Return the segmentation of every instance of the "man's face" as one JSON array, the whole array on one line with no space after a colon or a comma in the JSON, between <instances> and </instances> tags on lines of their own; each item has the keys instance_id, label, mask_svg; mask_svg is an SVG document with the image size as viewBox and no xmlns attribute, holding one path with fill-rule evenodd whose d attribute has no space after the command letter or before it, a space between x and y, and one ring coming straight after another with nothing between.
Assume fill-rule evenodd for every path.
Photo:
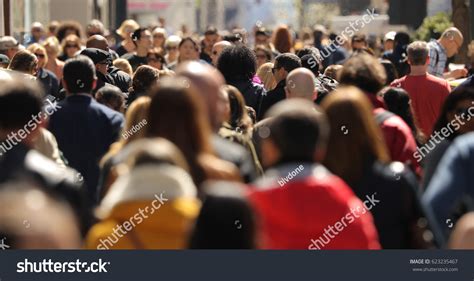
<instances>
[{"instance_id":1,"label":"man's face","mask_svg":"<svg viewBox=\"0 0 474 281\"><path fill-rule=\"evenodd\" d=\"M255 39L255 44L258 45L266 45L268 44L268 40L269 38L265 35L257 35Z\"/></svg>"},{"instance_id":2,"label":"man's face","mask_svg":"<svg viewBox=\"0 0 474 281\"><path fill-rule=\"evenodd\" d=\"M204 41L206 49L211 50L214 45L218 42L219 36L216 34L212 34L210 35L205 35Z\"/></svg>"},{"instance_id":3,"label":"man's face","mask_svg":"<svg viewBox=\"0 0 474 281\"><path fill-rule=\"evenodd\" d=\"M394 41L392 40L386 40L384 43L384 49L385 51L389 51L394 49Z\"/></svg>"},{"instance_id":4,"label":"man's face","mask_svg":"<svg viewBox=\"0 0 474 281\"><path fill-rule=\"evenodd\" d=\"M96 66L96 70L101 73L105 75L107 75L108 66L108 62L107 61L103 61L98 63L94 66Z\"/></svg>"},{"instance_id":5,"label":"man's face","mask_svg":"<svg viewBox=\"0 0 474 281\"><path fill-rule=\"evenodd\" d=\"M352 44L352 49L354 50L363 49L367 47L365 41L353 41Z\"/></svg>"},{"instance_id":6,"label":"man's face","mask_svg":"<svg viewBox=\"0 0 474 281\"><path fill-rule=\"evenodd\" d=\"M217 66L217 64L219 57L221 54L224 48L223 46L215 45L214 45L212 49L211 54L212 64L215 66Z\"/></svg>"},{"instance_id":7,"label":"man's face","mask_svg":"<svg viewBox=\"0 0 474 281\"><path fill-rule=\"evenodd\" d=\"M279 66L277 62L276 61L272 70L274 77L277 83L278 83L283 80L286 79L287 74L288 74L284 68Z\"/></svg>"},{"instance_id":8,"label":"man's face","mask_svg":"<svg viewBox=\"0 0 474 281\"><path fill-rule=\"evenodd\" d=\"M152 38L151 32L148 30L146 30L141 33L141 37L140 40L137 41L137 45L144 48L148 49L151 48L153 43Z\"/></svg>"},{"instance_id":9,"label":"man's face","mask_svg":"<svg viewBox=\"0 0 474 281\"><path fill-rule=\"evenodd\" d=\"M31 32L33 37L37 40L41 38L44 34L43 28L42 30L40 27L35 27L33 28L32 28Z\"/></svg>"}]
</instances>

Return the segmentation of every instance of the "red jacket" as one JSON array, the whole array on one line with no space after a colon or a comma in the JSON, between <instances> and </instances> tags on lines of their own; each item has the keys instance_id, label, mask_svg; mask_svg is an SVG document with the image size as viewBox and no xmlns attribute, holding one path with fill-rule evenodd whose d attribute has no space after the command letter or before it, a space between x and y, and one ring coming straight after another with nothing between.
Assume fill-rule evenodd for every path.
<instances>
[{"instance_id":1,"label":"red jacket","mask_svg":"<svg viewBox=\"0 0 474 281\"><path fill-rule=\"evenodd\" d=\"M380 249L377 232L372 219L372 215L368 212L364 211L362 203L353 193L349 187L339 178L327 172L322 176L311 176L291 180L282 187L276 183L270 187L260 190L255 190L250 193L249 199L256 212L261 232L261 248L266 249L315 249L313 242L319 239L319 249ZM350 211L355 210L358 218ZM326 230L331 234L332 238L327 234ZM325 244L320 244L322 238ZM335 228L337 222L339 229ZM345 227L340 221L344 221ZM331 232L330 227L334 228ZM351 222L350 215L353 219Z\"/></svg>"}]
</instances>

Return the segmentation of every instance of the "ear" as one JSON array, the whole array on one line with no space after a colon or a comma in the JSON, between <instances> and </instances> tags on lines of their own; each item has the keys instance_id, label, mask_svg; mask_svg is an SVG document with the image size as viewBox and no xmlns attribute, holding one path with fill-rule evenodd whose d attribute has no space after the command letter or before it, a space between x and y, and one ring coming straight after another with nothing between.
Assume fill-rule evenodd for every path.
<instances>
[{"instance_id":1,"label":"ear","mask_svg":"<svg viewBox=\"0 0 474 281\"><path fill-rule=\"evenodd\" d=\"M428 55L426 61L425 66L428 66L430 63L430 58Z\"/></svg>"},{"instance_id":2,"label":"ear","mask_svg":"<svg viewBox=\"0 0 474 281\"><path fill-rule=\"evenodd\" d=\"M280 157L280 153L277 147L271 139L267 138L262 140L261 146L261 150L262 164L264 168L268 168L277 163Z\"/></svg>"},{"instance_id":3,"label":"ear","mask_svg":"<svg viewBox=\"0 0 474 281\"><path fill-rule=\"evenodd\" d=\"M97 77L95 77L92 84L92 90L96 89L97 85Z\"/></svg>"},{"instance_id":4,"label":"ear","mask_svg":"<svg viewBox=\"0 0 474 281\"><path fill-rule=\"evenodd\" d=\"M284 88L287 100L288 99L290 98L290 93L287 86L284 87Z\"/></svg>"}]
</instances>

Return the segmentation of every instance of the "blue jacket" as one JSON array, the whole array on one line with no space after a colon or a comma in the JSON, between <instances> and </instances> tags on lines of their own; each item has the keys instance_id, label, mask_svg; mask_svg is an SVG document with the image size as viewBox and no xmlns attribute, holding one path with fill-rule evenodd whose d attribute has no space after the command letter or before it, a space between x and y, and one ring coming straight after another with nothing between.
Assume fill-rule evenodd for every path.
<instances>
[{"instance_id":1,"label":"blue jacket","mask_svg":"<svg viewBox=\"0 0 474 281\"><path fill-rule=\"evenodd\" d=\"M466 135L456 138L444 155L435 172L423 197L423 203L427 207L432 209L433 213L443 232L448 233L451 222L454 222L455 218L453 215L457 207L467 198L474 199L474 132Z\"/></svg>"},{"instance_id":2,"label":"blue jacket","mask_svg":"<svg viewBox=\"0 0 474 281\"><path fill-rule=\"evenodd\" d=\"M114 111L105 106L98 103L89 95L75 94L58 103L56 110L50 117L49 130L55 135L60 149L69 163L70 166L80 172L84 180L88 190L88 195L93 202L96 202L96 192L99 176L99 162L103 156L108 150L110 145L118 139L120 133L124 122L124 118L122 114Z\"/></svg>"}]
</instances>

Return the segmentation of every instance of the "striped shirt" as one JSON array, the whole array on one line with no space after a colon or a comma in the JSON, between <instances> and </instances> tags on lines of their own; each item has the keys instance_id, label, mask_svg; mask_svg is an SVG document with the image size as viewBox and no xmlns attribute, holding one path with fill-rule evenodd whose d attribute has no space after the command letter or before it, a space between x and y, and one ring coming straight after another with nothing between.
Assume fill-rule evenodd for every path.
<instances>
[{"instance_id":1,"label":"striped shirt","mask_svg":"<svg viewBox=\"0 0 474 281\"><path fill-rule=\"evenodd\" d=\"M444 47L436 40L432 39L428 44L430 61L428 68L428 73L438 77L443 78L443 74L445 71L445 69L447 61L447 53Z\"/></svg>"}]
</instances>

